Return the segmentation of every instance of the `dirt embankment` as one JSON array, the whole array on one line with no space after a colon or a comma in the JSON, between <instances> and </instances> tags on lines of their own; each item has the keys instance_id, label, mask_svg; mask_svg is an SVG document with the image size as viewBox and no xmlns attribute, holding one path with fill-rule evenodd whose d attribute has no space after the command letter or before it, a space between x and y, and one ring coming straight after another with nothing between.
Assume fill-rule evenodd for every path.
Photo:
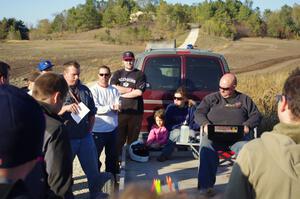
<instances>
[{"instance_id":1,"label":"dirt embankment","mask_svg":"<svg viewBox=\"0 0 300 199\"><path fill-rule=\"evenodd\" d=\"M238 41L232 42L228 42L225 48L221 48L218 52L224 55L226 58L232 71L238 74L243 73L266 73L273 72L277 70L289 68L294 68L300 65L300 40L281 40L269 38L245 38Z\"/></svg>"}]
</instances>

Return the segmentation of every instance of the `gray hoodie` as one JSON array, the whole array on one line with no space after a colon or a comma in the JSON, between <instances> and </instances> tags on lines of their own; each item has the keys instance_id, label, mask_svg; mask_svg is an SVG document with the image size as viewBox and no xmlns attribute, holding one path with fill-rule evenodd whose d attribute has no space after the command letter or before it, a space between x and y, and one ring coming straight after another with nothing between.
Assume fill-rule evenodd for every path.
<instances>
[{"instance_id":1,"label":"gray hoodie","mask_svg":"<svg viewBox=\"0 0 300 199\"><path fill-rule=\"evenodd\" d=\"M260 139L256 139L245 145L239 154L237 161L233 168L229 183L225 193L225 198L241 198L284 199L300 199L300 125L294 125L278 123L271 132L264 133Z\"/></svg>"}]
</instances>

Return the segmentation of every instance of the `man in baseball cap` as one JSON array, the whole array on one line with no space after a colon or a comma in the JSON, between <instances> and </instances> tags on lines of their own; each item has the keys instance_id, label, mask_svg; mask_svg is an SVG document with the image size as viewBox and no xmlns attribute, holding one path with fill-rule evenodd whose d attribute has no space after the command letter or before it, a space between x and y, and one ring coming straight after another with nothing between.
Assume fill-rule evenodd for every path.
<instances>
[{"instance_id":1,"label":"man in baseball cap","mask_svg":"<svg viewBox=\"0 0 300 199\"><path fill-rule=\"evenodd\" d=\"M37 69L42 73L46 73L48 71L52 71L52 67L55 65L51 63L52 62L48 60L44 60L42 61L38 64L38 65Z\"/></svg>"},{"instance_id":2,"label":"man in baseball cap","mask_svg":"<svg viewBox=\"0 0 300 199\"><path fill-rule=\"evenodd\" d=\"M16 87L9 85L0 85L0 111L1 109L0 130L0 198L32 198L24 182L24 180L31 171L37 162L39 157L42 155L42 149L45 126L45 119L41 109L37 102L24 91Z\"/></svg>"}]
</instances>

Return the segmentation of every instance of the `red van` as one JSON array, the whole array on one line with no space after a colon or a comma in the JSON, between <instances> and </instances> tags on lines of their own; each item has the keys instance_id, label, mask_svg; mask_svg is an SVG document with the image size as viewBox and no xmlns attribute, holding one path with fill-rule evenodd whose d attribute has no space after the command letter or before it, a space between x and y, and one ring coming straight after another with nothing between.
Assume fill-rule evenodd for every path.
<instances>
[{"instance_id":1,"label":"red van","mask_svg":"<svg viewBox=\"0 0 300 199\"><path fill-rule=\"evenodd\" d=\"M212 92L218 91L219 87L219 80L222 75L229 72L229 68L225 59L222 55L207 51L196 49L178 49L175 48L171 49L150 49L136 56L135 67L139 69L145 73L147 80L147 88L143 95L144 103L144 113L141 131L142 134L148 133L154 121L153 116L154 111L160 108L165 108L168 104L172 103L173 95L175 91L179 86L183 85L187 88L190 98L198 102L206 95Z\"/></svg>"}]
</instances>

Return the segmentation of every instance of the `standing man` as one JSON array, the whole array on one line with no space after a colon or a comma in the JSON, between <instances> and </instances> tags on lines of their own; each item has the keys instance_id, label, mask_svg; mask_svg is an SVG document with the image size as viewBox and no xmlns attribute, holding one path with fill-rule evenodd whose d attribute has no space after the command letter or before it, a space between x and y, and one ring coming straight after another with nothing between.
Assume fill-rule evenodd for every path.
<instances>
[{"instance_id":1,"label":"standing man","mask_svg":"<svg viewBox=\"0 0 300 199\"><path fill-rule=\"evenodd\" d=\"M100 66L98 76L98 82L91 89L91 90L97 111L95 118L95 123L93 129L93 135L97 150L98 156L98 161L104 146L105 148L105 153L106 157L105 162L105 171L113 174L116 179L117 167L117 160L116 141L118 130L118 112L120 109L119 99L120 97L118 90L112 86L108 84L111 74L109 66L102 65L104 66ZM101 162L99 160L99 171L101 167Z\"/></svg>"},{"instance_id":2,"label":"standing man","mask_svg":"<svg viewBox=\"0 0 300 199\"><path fill-rule=\"evenodd\" d=\"M219 149L226 149L229 147L237 154L242 147L250 138L250 130L258 126L261 120L261 114L252 100L246 95L236 91L237 81L236 77L233 73L228 73L223 75L219 83L219 91L208 95L202 100L195 113L195 120L200 126L204 127L204 132L207 133L208 125L211 124L222 125L231 124L244 126L244 138L235 143L220 142L216 143L204 138L202 144L200 147L200 163L198 175L198 189L204 194L209 195L213 195L214 193L213 187L215 183L218 164L219 164L219 159L217 151Z\"/></svg>"},{"instance_id":3,"label":"standing man","mask_svg":"<svg viewBox=\"0 0 300 199\"><path fill-rule=\"evenodd\" d=\"M25 92L18 88L8 85L0 85L0 111L1 109L0 130L0 198L20 198L25 199L34 198L34 196L30 194L29 188L24 181L25 179L33 169L38 162L38 158L42 156L42 150L45 127L45 118L43 117L43 113L37 102Z\"/></svg>"},{"instance_id":4,"label":"standing man","mask_svg":"<svg viewBox=\"0 0 300 199\"><path fill-rule=\"evenodd\" d=\"M144 74L140 71L134 67L134 63L135 59L133 52L129 51L123 53L123 61L124 69L119 70L114 73L111 79L110 84L117 88L121 96L121 111L118 118L119 120L119 134L117 137L117 147L118 155L122 154L122 148L127 140L127 144L130 144L138 138L141 126L142 118L144 109L143 104L143 100L142 95L145 90L146 86L146 78Z\"/></svg>"},{"instance_id":5,"label":"standing man","mask_svg":"<svg viewBox=\"0 0 300 199\"><path fill-rule=\"evenodd\" d=\"M2 61L0 61L0 85L5 84L9 84L9 80L10 72L11 67L6 63Z\"/></svg>"},{"instance_id":6,"label":"standing man","mask_svg":"<svg viewBox=\"0 0 300 199\"><path fill-rule=\"evenodd\" d=\"M63 116L63 117L67 123L66 126L71 145L72 153L72 161L75 157L77 155L80 162L81 166L87 177L90 194L90 198L93 199L97 197L101 188L100 185L100 177L99 173L96 149L92 135L92 130L95 118L96 108L93 99L92 94L88 88L82 84L79 79L80 71L80 65L75 61L71 61L64 64L64 70L63 74L66 81L69 87L69 90L63 106L59 114ZM88 114L77 124L71 116L71 112L76 114L80 111L79 103L82 102L89 110Z\"/></svg>"},{"instance_id":7,"label":"standing man","mask_svg":"<svg viewBox=\"0 0 300 199\"><path fill-rule=\"evenodd\" d=\"M49 185L51 192L47 195L50 197L58 197L66 199L73 199L72 186L73 182L72 177L72 153L69 139L62 119L57 114L61 109L65 98L68 92L68 86L62 75L51 73L46 73L36 78L33 90L33 96L39 103L44 113L46 120L46 128L43 147L43 151L47 176L47 184Z\"/></svg>"},{"instance_id":8,"label":"standing man","mask_svg":"<svg viewBox=\"0 0 300 199\"><path fill-rule=\"evenodd\" d=\"M225 192L225 198L235 199L236 198L246 199L259 198L283 198L296 199L300 198L300 150L300 71L299 68L292 72L285 82L281 95L276 96L277 104L277 113L280 122L275 126L271 132L266 132L262 134L261 138L252 141L245 145L241 151L233 168L227 188Z\"/></svg>"}]
</instances>

